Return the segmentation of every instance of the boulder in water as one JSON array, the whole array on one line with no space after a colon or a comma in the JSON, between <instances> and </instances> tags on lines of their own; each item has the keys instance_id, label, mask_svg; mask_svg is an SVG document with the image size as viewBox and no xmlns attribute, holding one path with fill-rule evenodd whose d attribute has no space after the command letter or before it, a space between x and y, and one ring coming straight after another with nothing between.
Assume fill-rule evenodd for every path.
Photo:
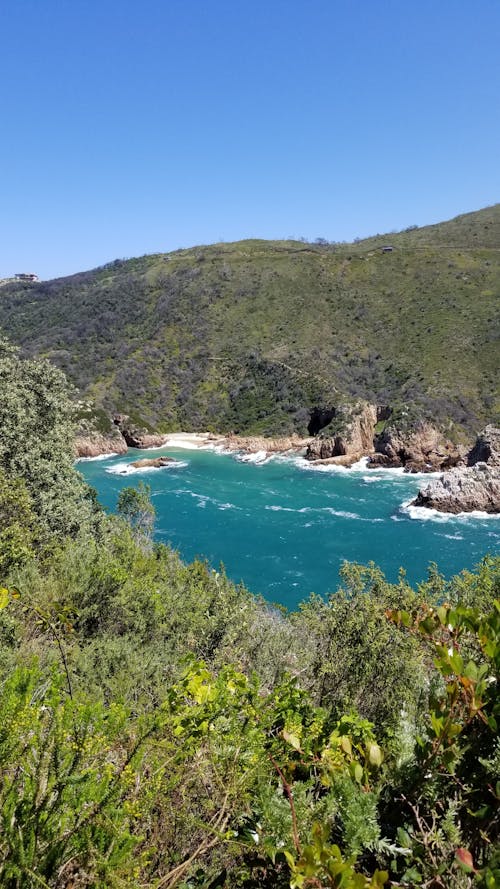
<instances>
[{"instance_id":1,"label":"boulder in water","mask_svg":"<svg viewBox=\"0 0 500 889\"><path fill-rule=\"evenodd\" d=\"M166 456L162 456L154 458L146 458L140 459L129 464L136 469L153 468L161 468L172 464L176 462L173 458Z\"/></svg>"}]
</instances>

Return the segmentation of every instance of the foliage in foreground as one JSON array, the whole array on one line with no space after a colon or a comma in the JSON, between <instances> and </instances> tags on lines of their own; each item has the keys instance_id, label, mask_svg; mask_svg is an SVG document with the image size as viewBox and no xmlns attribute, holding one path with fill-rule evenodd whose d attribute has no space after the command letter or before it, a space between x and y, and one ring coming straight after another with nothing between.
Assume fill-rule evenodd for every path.
<instances>
[{"instance_id":1,"label":"foliage in foreground","mask_svg":"<svg viewBox=\"0 0 500 889\"><path fill-rule=\"evenodd\" d=\"M2 593L3 677L1 700L0 882L7 887L68 886L293 887L444 886L497 886L500 870L497 854L500 787L499 701L497 693L500 662L500 605L489 588L487 609L414 602L413 610L388 609L384 622L409 640L424 664L427 692L411 729L407 713L384 734L352 707L341 715L345 697L320 708L284 667L279 678L262 678L222 664L211 648L211 669L193 655L182 666L180 651L167 653L161 680L141 686L141 673L148 663L136 661L135 674L124 681L134 659L117 662L115 642L133 646L134 621L155 604L141 601L127 628L118 620L114 637L109 625L96 648L96 627L55 596L52 576L50 605L10 587ZM158 560L155 552L147 552L123 530L122 546L142 555L142 567ZM103 686L88 684L90 657L97 670L112 666L113 674ZM498 586L499 563L492 560L481 567L485 586ZM199 567L197 595L214 575ZM62 553L65 583L72 582ZM177 571L190 571L173 558Z\"/></svg>"}]
</instances>

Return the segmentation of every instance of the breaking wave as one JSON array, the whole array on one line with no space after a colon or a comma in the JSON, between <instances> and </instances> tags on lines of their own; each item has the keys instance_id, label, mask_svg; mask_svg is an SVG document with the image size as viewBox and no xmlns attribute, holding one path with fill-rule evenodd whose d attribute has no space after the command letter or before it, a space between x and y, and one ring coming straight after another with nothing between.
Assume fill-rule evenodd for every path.
<instances>
[{"instance_id":1,"label":"breaking wave","mask_svg":"<svg viewBox=\"0 0 500 889\"><path fill-rule=\"evenodd\" d=\"M124 476L148 473L154 473L162 471L184 468L188 466L188 462L176 460L160 467L135 467L130 463L121 462L105 468L105 472L111 474Z\"/></svg>"}]
</instances>

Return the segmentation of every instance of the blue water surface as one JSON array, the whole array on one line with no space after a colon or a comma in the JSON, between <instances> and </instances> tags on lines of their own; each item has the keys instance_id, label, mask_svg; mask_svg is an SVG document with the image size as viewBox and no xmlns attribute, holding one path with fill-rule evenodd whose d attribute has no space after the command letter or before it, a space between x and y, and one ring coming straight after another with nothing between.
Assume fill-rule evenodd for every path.
<instances>
[{"instance_id":1,"label":"blue water surface","mask_svg":"<svg viewBox=\"0 0 500 889\"><path fill-rule=\"evenodd\" d=\"M222 562L230 577L269 599L293 608L312 592L325 595L337 588L339 568L345 560L363 563L374 561L392 582L397 580L399 568L403 565L412 584L423 580L432 561L446 577L477 564L488 553L499 553L500 517L450 516L405 506L425 479L388 470L346 469L312 465L300 458L277 457L265 462L247 462L240 457L203 450L181 450L170 447L147 454L132 449L124 456L79 462L78 468L98 493L101 504L114 511L121 488L143 481L150 485L157 516L156 538L173 546L187 562L200 556L217 569ZM162 454L174 457L179 464L164 469L129 472L132 460Z\"/></svg>"}]
</instances>

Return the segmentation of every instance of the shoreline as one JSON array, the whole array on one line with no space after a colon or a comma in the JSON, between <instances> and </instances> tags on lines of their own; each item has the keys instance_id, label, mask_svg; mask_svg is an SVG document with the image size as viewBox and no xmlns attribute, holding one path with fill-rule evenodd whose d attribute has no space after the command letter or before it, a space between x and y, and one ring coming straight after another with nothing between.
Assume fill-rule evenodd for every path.
<instances>
[{"instance_id":1,"label":"shoreline","mask_svg":"<svg viewBox=\"0 0 500 889\"><path fill-rule=\"evenodd\" d=\"M215 452L228 456L243 452L242 443L249 440L233 436L229 437L231 447L226 447L229 438L211 433L172 433L165 436L164 444L144 449L128 449L144 452L158 452L170 447L179 450L202 450ZM306 461L306 460L293 461L299 471L316 471L360 474L367 473L372 476L374 482L387 476L389 478L440 478L444 473L404 473L403 468L396 468L376 466L370 469L367 464L367 455L350 466L333 465L331 460ZM401 502L400 508L411 520L445 522L451 520L480 519L500 519L500 513L488 512L477 509L455 512L416 504L413 498ZM241 459L242 462L264 464L274 457L301 457L300 451L305 448L297 449L299 442L295 442L295 448L286 450L278 449L278 440L273 439L273 449L266 452L257 449L258 443L253 439L251 443L253 450L248 449L246 454L259 455L259 460ZM130 467L134 464L118 464L123 468L115 470L117 475L138 475L151 471L161 471L158 467L148 466L134 468L127 471L125 467ZM109 452L98 456L78 458L76 462L99 461L125 455ZM173 459L171 467L176 469L187 466L180 456Z\"/></svg>"},{"instance_id":2,"label":"shoreline","mask_svg":"<svg viewBox=\"0 0 500 889\"><path fill-rule=\"evenodd\" d=\"M212 432L189 432L179 431L156 436L155 444L136 449L145 452L156 452L170 448L182 450L211 450L223 453L249 455L247 460L242 456L242 462L264 463L274 456L292 456L305 458L308 445L313 441L313 437L302 438L296 435L272 438L261 436L241 436L233 434L225 435ZM405 474L404 468L368 464L370 453L356 454L310 460L302 459L300 468L321 471L336 471L362 470L374 475L395 473ZM126 444L105 436L79 436L75 442L76 460L102 460L116 456L124 456L129 450ZM412 508L422 510L421 517L435 511L447 516L458 515L473 515L484 511L483 491L479 489L468 499L465 510L460 509L461 503L440 503L430 499L427 504L423 496L427 489L422 487L411 504ZM457 472L468 477L472 471L468 466L457 469L441 470L426 473L412 472L406 474L434 479L434 485L438 491L447 488L449 479L453 479ZM486 512L492 516L500 516L500 511L495 502L492 509L487 507ZM447 505L453 505L451 509L446 509Z\"/></svg>"},{"instance_id":3,"label":"shoreline","mask_svg":"<svg viewBox=\"0 0 500 889\"><path fill-rule=\"evenodd\" d=\"M305 451L308 444L312 441L312 437L304 438L297 436L291 436L276 438L267 438L263 436L243 436L219 434L211 432L186 432L180 431L157 436L162 439L160 443L136 449L147 452L156 451L169 447L190 450L214 448L222 448L230 452L242 451L249 453L265 452L266 455ZM113 446L113 439L102 436L89 436L77 436L75 442L76 459L82 460L103 458L127 453L128 447L123 448L117 441L116 451ZM92 449L96 453L89 453Z\"/></svg>"}]
</instances>

